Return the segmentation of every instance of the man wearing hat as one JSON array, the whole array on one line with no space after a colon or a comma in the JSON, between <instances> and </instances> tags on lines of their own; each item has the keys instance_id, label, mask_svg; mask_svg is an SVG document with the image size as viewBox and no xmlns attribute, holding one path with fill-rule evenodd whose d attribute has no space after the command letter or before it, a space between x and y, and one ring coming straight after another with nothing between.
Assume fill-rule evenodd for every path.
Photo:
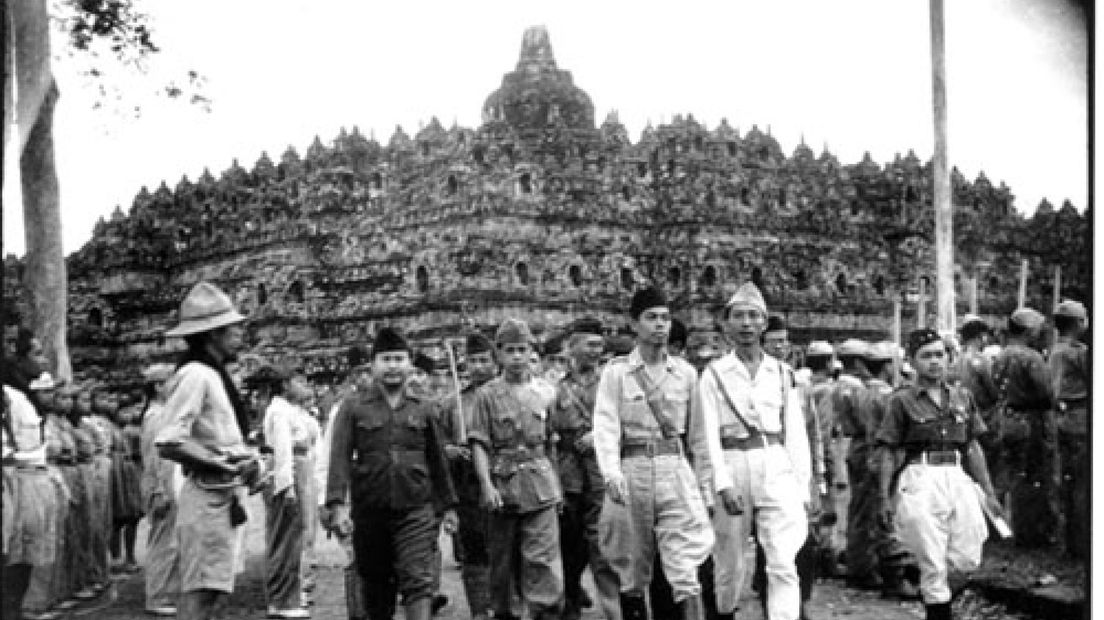
<instances>
[{"instance_id":1,"label":"man wearing hat","mask_svg":"<svg viewBox=\"0 0 1104 620\"><path fill-rule=\"evenodd\" d=\"M991 430L996 428L993 417L999 396L998 389L993 378L991 357L982 354L992 336L989 326L978 315L968 314L963 317L959 333L962 344L962 354L954 366L953 377L957 379L961 385L970 391L983 419ZM993 432L978 439L995 482L999 466L999 447Z\"/></svg>"},{"instance_id":2,"label":"man wearing hat","mask_svg":"<svg viewBox=\"0 0 1104 620\"><path fill-rule=\"evenodd\" d=\"M594 451L592 418L599 377L598 370L604 347L602 323L594 318L588 317L577 320L571 325L566 347L571 358L571 371L559 382L551 417L553 431L559 436L558 453L558 469L565 496L565 503L561 520L561 544L566 583L564 620L576 620L580 617L582 593L581 577L588 563L592 571L603 616L608 620L621 620L618 578L600 551L598 525L605 493L603 480Z\"/></svg>"},{"instance_id":3,"label":"man wearing hat","mask_svg":"<svg viewBox=\"0 0 1104 620\"><path fill-rule=\"evenodd\" d=\"M1088 323L1087 311L1082 303L1067 299L1059 305L1054 314L1054 322L1058 335L1050 353L1049 362L1058 408L1057 421L1062 468L1062 501L1066 524L1066 547L1074 557L1084 558L1089 549L1089 505L1090 501L1088 479L1089 464L1088 455L1087 425L1089 417L1088 388L1090 377L1088 366L1088 348L1081 340Z\"/></svg>"},{"instance_id":4,"label":"man wearing hat","mask_svg":"<svg viewBox=\"0 0 1104 620\"><path fill-rule=\"evenodd\" d=\"M496 331L495 344L502 373L477 391L468 436L476 472L480 482L483 506L490 511L487 542L490 557L491 605L494 618L519 618L513 608L513 598L519 595L534 620L558 618L563 603L564 585L557 511L562 501L562 490L550 456L554 450L554 434L550 427L549 413L555 394L550 384L533 376L530 363L534 339L526 323L517 319L506 319Z\"/></svg>"},{"instance_id":5,"label":"man wearing hat","mask_svg":"<svg viewBox=\"0 0 1104 620\"><path fill-rule=\"evenodd\" d=\"M1008 494L1006 504L1017 544L1029 547L1061 547L1064 542L1058 491L1060 470L1054 409L1054 391L1050 372L1039 350L1042 346L1042 332L1045 322L1043 315L1031 308L1019 308L1009 318L1005 346L993 362L993 377L998 389L998 410L994 417L1001 455L996 484L997 491Z\"/></svg>"},{"instance_id":6,"label":"man wearing hat","mask_svg":"<svg viewBox=\"0 0 1104 620\"><path fill-rule=\"evenodd\" d=\"M241 505L247 487L261 472L261 461L244 443L249 412L224 366L234 358L240 342L235 326L243 320L224 291L205 281L196 284L181 303L179 324L165 333L168 337L183 337L188 346L167 388L164 425L154 439L161 456L180 463L186 479L178 497L176 530L178 543L181 587L177 616L183 620L206 619L217 616L233 588L243 524L248 517Z\"/></svg>"},{"instance_id":7,"label":"man wearing hat","mask_svg":"<svg viewBox=\"0 0 1104 620\"><path fill-rule=\"evenodd\" d=\"M337 414L332 430L326 506L333 512L332 522L339 535L353 535L357 565L365 584L367 616L371 620L391 619L396 595L401 594L407 619L428 620L431 614L438 529L437 508L442 507L444 532L451 534L456 525L456 495L449 473L434 405L406 389L413 355L406 338L387 326L378 332L372 350L373 383L367 390L354 392L345 400Z\"/></svg>"},{"instance_id":8,"label":"man wearing hat","mask_svg":"<svg viewBox=\"0 0 1104 620\"><path fill-rule=\"evenodd\" d=\"M179 584L178 550L174 534L177 509L177 490L182 482L179 465L171 460L161 458L154 446L155 437L165 423L166 384L174 370L172 364L160 363L147 367L143 372L144 381L153 388L152 394L142 419L141 446L143 465L141 485L142 501L148 521L149 531L146 556L145 597L145 611L156 616L172 616L176 615Z\"/></svg>"},{"instance_id":9,"label":"man wearing hat","mask_svg":"<svg viewBox=\"0 0 1104 620\"><path fill-rule=\"evenodd\" d=\"M630 354L613 358L602 371L597 390L593 421L593 444L606 492L601 518L602 553L613 566L621 583L621 612L629 620L648 617L644 596L651 582L656 548L683 619L702 620L704 611L697 568L709 557L714 540L698 482L689 465L684 444L691 412L696 402L697 373L687 361L666 352L671 321L667 299L657 288L646 288L635 292L628 311L637 342Z\"/></svg>"},{"instance_id":10,"label":"man wearing hat","mask_svg":"<svg viewBox=\"0 0 1104 620\"><path fill-rule=\"evenodd\" d=\"M917 374L916 384L898 390L890 396L885 416L875 435L881 453L880 490L885 522L893 521L904 545L916 556L920 567L920 589L928 620L950 620L952 591L949 585L949 570L968 571L978 568L987 529L982 503L983 496L986 509L998 515L1001 509L990 482L983 454L976 440L986 429L968 391L947 381L947 354L945 342L934 330L923 328L911 332L908 341L909 356Z\"/></svg>"},{"instance_id":11,"label":"man wearing hat","mask_svg":"<svg viewBox=\"0 0 1104 620\"><path fill-rule=\"evenodd\" d=\"M265 444L271 452L272 484L263 490L266 507L265 530L266 547L265 570L265 592L269 618L309 618L309 611L302 606L303 592L301 580L304 537L307 527L307 501L316 506L304 482L313 440L307 413L295 403L301 399L306 389L301 377L294 377L284 369L265 364L244 381L253 391L255 410L264 412L262 426Z\"/></svg>"},{"instance_id":12,"label":"man wearing hat","mask_svg":"<svg viewBox=\"0 0 1104 620\"><path fill-rule=\"evenodd\" d=\"M807 508L811 473L810 450L801 396L795 386L792 369L763 351L761 339L768 317L765 301L755 284L743 283L726 305L723 317L735 349L708 366L699 384L701 423L702 443L708 447L708 458L694 464L711 477L718 507L712 515L718 541L714 555L718 612L731 614L736 608L748 568L744 545L753 531L765 554L769 618L795 620L801 615L801 595L795 557L808 538Z\"/></svg>"},{"instance_id":13,"label":"man wearing hat","mask_svg":"<svg viewBox=\"0 0 1104 620\"><path fill-rule=\"evenodd\" d=\"M489 588L489 558L487 546L487 513L480 504L480 485L472 461L471 451L467 446L466 430L471 427L476 396L479 389L498 374L493 345L486 336L474 331L465 339L465 361L469 382L460 390L459 405L454 397L445 398L442 402L440 417L453 482L456 488L459 501L457 511L459 522L457 534L453 536L454 547L462 558L461 577L472 620L487 620L490 607Z\"/></svg>"}]
</instances>

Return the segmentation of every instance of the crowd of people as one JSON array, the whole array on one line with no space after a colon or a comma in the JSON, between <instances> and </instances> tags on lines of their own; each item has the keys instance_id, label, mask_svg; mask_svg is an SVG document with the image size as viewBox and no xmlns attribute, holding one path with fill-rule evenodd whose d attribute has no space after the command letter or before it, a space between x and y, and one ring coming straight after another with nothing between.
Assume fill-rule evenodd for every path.
<instances>
[{"instance_id":1,"label":"crowd of people","mask_svg":"<svg viewBox=\"0 0 1104 620\"><path fill-rule=\"evenodd\" d=\"M150 364L133 393L94 381L55 381L35 335L23 329L3 370L3 617L48 620L103 595L114 579L145 570L146 613L190 619L218 618L243 566L243 542L246 495L261 493L266 544L264 586L269 618L309 618L316 577L314 542L325 527L349 556L343 584L350 619L389 620L401 604L408 619L427 620L450 602L441 593L441 532L450 536L471 618L577 619L592 606L609 620L734 618L749 584L770 619L805 618L817 575L843 577L850 586L923 601L929 619L948 618L963 573L977 568L989 531L1010 523L1016 545L1055 548L1081 558L1088 547L1087 314L1083 304L1065 300L1053 313L1053 332L1041 312L1021 307L998 329L968 314L955 335L917 328L903 344L849 340L792 347L784 319L771 314L754 284L741 285L717 319L718 339L687 333L658 289L638 290L628 310L631 342L591 317L569 324L560 351L541 351L524 320L506 319L493 335L473 331L445 365L417 352L400 331L384 326L341 386L320 391L295 369L267 363L243 377L234 365L243 317L219 288L200 282L186 297L168 337L183 337L186 347L177 364ZM137 524L149 520L144 568L135 559ZM588 566L595 588L581 585Z\"/></svg>"}]
</instances>

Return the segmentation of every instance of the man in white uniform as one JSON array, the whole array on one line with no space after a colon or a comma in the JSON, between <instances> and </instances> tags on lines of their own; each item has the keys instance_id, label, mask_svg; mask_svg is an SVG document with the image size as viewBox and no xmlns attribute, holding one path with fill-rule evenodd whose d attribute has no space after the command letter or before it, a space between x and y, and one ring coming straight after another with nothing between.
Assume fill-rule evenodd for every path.
<instances>
[{"instance_id":1,"label":"man in white uniform","mask_svg":"<svg viewBox=\"0 0 1104 620\"><path fill-rule=\"evenodd\" d=\"M795 390L791 371L778 360L762 351L761 337L767 323L767 308L758 288L747 282L732 296L725 309L726 328L736 348L710 364L703 373L698 390L702 416L696 416L691 432L695 456L704 450L709 458L695 458L700 480L712 480L719 501L712 520L716 532L715 579L718 613L733 613L750 567L746 557L746 542L753 529L765 555L768 586L768 616L773 620L796 620L800 614L800 593L795 557L806 540L808 531L805 503L809 502L810 452L800 394Z\"/></svg>"}]
</instances>

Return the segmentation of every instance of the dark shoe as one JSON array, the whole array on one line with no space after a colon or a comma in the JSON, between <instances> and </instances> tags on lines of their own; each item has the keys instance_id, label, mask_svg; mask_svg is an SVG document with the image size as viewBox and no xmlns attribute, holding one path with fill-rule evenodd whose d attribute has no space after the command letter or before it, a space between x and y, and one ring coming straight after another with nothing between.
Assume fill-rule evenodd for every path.
<instances>
[{"instance_id":1,"label":"dark shoe","mask_svg":"<svg viewBox=\"0 0 1104 620\"><path fill-rule=\"evenodd\" d=\"M646 602L644 596L633 596L621 594L619 598L623 620L648 620L648 612Z\"/></svg>"},{"instance_id":2,"label":"dark shoe","mask_svg":"<svg viewBox=\"0 0 1104 620\"><path fill-rule=\"evenodd\" d=\"M925 606L926 610L926 620L952 620L951 608L951 604L949 603L931 604Z\"/></svg>"},{"instance_id":3,"label":"dark shoe","mask_svg":"<svg viewBox=\"0 0 1104 620\"><path fill-rule=\"evenodd\" d=\"M678 604L681 614L681 620L705 620L704 606L701 594L689 596Z\"/></svg>"},{"instance_id":4,"label":"dark shoe","mask_svg":"<svg viewBox=\"0 0 1104 620\"><path fill-rule=\"evenodd\" d=\"M589 609L593 607L593 601L587 592L585 588L580 587L578 593L577 601L578 605L581 609Z\"/></svg>"},{"instance_id":5,"label":"dark shoe","mask_svg":"<svg viewBox=\"0 0 1104 620\"><path fill-rule=\"evenodd\" d=\"M432 598L430 609L431 615L437 615L439 611L448 605L449 599L446 595L440 594L435 594Z\"/></svg>"}]
</instances>

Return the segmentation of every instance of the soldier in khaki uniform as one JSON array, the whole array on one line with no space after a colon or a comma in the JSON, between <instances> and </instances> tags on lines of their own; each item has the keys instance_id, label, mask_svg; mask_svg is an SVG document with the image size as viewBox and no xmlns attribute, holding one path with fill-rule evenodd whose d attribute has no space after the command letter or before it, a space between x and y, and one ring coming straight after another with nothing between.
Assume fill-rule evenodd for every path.
<instances>
[{"instance_id":1,"label":"soldier in khaki uniform","mask_svg":"<svg viewBox=\"0 0 1104 620\"><path fill-rule=\"evenodd\" d=\"M512 609L513 597L519 593L533 620L548 620L558 617L563 603L564 583L557 512L562 500L562 492L550 455L554 450L554 437L549 428L549 411L555 395L549 384L532 376L529 360L534 339L527 325L521 320L507 319L498 329L495 339L503 374L482 386L477 393L468 435L476 472L480 481L484 506L491 511L488 527L492 607L495 618L517 618Z\"/></svg>"},{"instance_id":2,"label":"soldier in khaki uniform","mask_svg":"<svg viewBox=\"0 0 1104 620\"><path fill-rule=\"evenodd\" d=\"M1088 388L1090 377L1088 366L1088 348L1080 339L1089 323L1085 306L1078 301L1066 300L1059 305L1054 314L1054 323L1058 333L1057 340L1050 353L1049 363L1057 402L1057 422L1062 474L1062 502L1066 525L1066 546L1071 555L1081 558L1086 557L1090 547L1089 526L1090 522L1088 473L1089 469L1087 426L1090 415L1089 411Z\"/></svg>"},{"instance_id":3,"label":"soldier in khaki uniform","mask_svg":"<svg viewBox=\"0 0 1104 620\"><path fill-rule=\"evenodd\" d=\"M660 291L650 288L635 293L628 311L636 334L636 347L626 356L613 358L603 369L597 392L594 416L594 447L607 492L600 523L603 555L613 564L621 583L621 610L624 618L634 620L648 617L644 597L652 578L652 565L656 547L684 620L701 620L704 613L698 569L710 554L714 540L700 488L687 460L683 441L690 412L695 407L697 372L687 361L667 354L668 333L671 321L667 301Z\"/></svg>"},{"instance_id":4,"label":"soldier in khaki uniform","mask_svg":"<svg viewBox=\"0 0 1104 620\"><path fill-rule=\"evenodd\" d=\"M603 615L608 620L620 620L619 587L616 574L600 552L598 525L605 492L593 445L592 420L599 377L598 366L604 347L602 325L596 318L580 319L573 325L567 343L572 362L571 370L559 383L552 414L552 426L559 439L558 450L560 479L565 493L565 504L561 522L561 538L566 580L566 594L564 620L576 620L580 615L582 592L581 577L589 561L594 578Z\"/></svg>"}]
</instances>

